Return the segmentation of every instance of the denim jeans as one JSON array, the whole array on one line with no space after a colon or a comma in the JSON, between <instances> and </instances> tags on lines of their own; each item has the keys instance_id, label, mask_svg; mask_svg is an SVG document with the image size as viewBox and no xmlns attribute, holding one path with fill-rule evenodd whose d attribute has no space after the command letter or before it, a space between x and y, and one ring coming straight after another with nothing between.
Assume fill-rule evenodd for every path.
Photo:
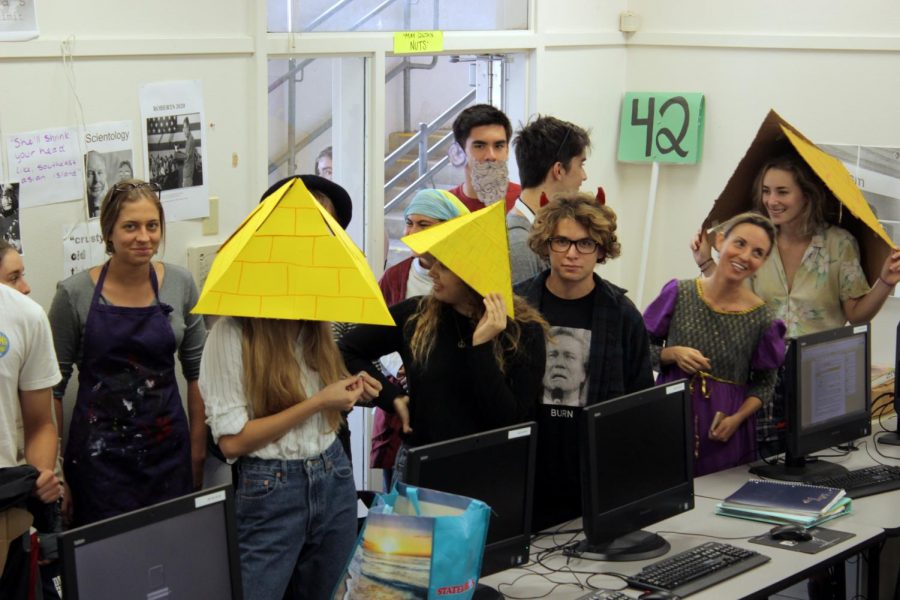
<instances>
[{"instance_id":1,"label":"denim jeans","mask_svg":"<svg viewBox=\"0 0 900 600\"><path fill-rule=\"evenodd\" d=\"M279 600L283 598L316 599L329 598L346 565L354 546L356 534L356 495L351 466L339 442L335 440L324 453L314 458L302 460L276 460L245 457L241 459L236 499L236 513L244 596L248 600ZM293 582L291 593L285 595L289 582Z\"/></svg>"}]
</instances>

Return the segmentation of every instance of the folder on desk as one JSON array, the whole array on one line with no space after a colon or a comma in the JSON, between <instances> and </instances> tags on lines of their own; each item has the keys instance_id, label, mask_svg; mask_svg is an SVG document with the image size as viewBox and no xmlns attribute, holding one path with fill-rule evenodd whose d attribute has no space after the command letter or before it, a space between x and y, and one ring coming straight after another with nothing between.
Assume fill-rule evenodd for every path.
<instances>
[{"instance_id":1,"label":"folder on desk","mask_svg":"<svg viewBox=\"0 0 900 600\"><path fill-rule=\"evenodd\" d=\"M780 524L798 524L808 527L812 527L850 512L852 502L841 489L797 483L766 480L750 480L733 494L717 505L717 514Z\"/></svg>"}]
</instances>

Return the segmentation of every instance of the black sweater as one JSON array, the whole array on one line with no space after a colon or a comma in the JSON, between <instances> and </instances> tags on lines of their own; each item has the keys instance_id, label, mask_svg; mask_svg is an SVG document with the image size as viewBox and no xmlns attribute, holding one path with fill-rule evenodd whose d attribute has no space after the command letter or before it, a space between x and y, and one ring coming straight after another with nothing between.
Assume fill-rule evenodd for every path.
<instances>
[{"instance_id":1,"label":"black sweater","mask_svg":"<svg viewBox=\"0 0 900 600\"><path fill-rule=\"evenodd\" d=\"M442 309L434 347L424 367L413 361L409 346L415 323L409 321L422 297L414 297L399 303L389 309L398 327L367 325L356 326L341 339L339 345L348 369L353 373L365 370L380 380L384 387L375 404L390 412L394 412L393 399L404 393L402 389L386 380L370 361L397 350L401 356L405 367L410 396L410 424L413 431L404 440L413 447L489 430L531 420L542 395L542 381L546 356L544 336L540 325L530 323L522 326L518 353L505 355L505 374L501 373L493 356L491 342L472 347L472 339L475 323L446 304Z\"/></svg>"}]
</instances>

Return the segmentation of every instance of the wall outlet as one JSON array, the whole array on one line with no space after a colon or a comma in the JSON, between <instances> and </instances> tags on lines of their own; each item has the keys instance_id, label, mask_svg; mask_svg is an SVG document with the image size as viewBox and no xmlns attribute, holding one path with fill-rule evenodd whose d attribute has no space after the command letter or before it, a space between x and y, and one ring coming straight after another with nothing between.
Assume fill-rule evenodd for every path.
<instances>
[{"instance_id":1,"label":"wall outlet","mask_svg":"<svg viewBox=\"0 0 900 600\"><path fill-rule=\"evenodd\" d=\"M187 259L188 268L191 273L198 288L202 290L213 262L220 247L219 245L209 245L207 246L189 247L187 250Z\"/></svg>"}]
</instances>

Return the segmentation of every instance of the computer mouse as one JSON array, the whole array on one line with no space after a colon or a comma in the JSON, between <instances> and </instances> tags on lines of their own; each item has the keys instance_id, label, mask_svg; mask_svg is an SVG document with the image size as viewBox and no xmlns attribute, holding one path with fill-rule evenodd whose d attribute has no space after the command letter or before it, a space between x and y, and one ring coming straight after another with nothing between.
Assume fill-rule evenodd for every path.
<instances>
[{"instance_id":1,"label":"computer mouse","mask_svg":"<svg viewBox=\"0 0 900 600\"><path fill-rule=\"evenodd\" d=\"M769 532L770 538L781 541L782 540L800 542L812 540L812 534L800 525L789 524L773 527Z\"/></svg>"},{"instance_id":2,"label":"computer mouse","mask_svg":"<svg viewBox=\"0 0 900 600\"><path fill-rule=\"evenodd\" d=\"M660 591L649 591L644 593L639 596L640 599L645 600L680 600L681 597L671 592L659 590Z\"/></svg>"}]
</instances>

